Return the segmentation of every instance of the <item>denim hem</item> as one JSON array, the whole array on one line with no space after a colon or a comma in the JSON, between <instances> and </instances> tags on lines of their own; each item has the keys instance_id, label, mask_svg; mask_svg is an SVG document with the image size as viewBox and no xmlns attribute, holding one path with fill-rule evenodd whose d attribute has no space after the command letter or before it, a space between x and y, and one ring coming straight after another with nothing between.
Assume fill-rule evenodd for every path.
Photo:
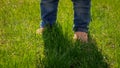
<instances>
[{"instance_id":1,"label":"denim hem","mask_svg":"<svg viewBox=\"0 0 120 68\"><path fill-rule=\"evenodd\" d=\"M84 32L88 33L88 29L82 28L73 28L73 31L76 32Z\"/></svg>"}]
</instances>

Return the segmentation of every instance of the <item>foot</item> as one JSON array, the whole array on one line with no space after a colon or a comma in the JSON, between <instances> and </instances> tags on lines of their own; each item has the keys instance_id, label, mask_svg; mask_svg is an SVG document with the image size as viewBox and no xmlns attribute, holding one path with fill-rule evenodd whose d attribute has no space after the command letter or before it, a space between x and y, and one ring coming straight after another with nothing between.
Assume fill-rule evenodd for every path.
<instances>
[{"instance_id":1,"label":"foot","mask_svg":"<svg viewBox=\"0 0 120 68\"><path fill-rule=\"evenodd\" d=\"M44 28L40 28L36 30L36 34L42 34L44 30Z\"/></svg>"},{"instance_id":2,"label":"foot","mask_svg":"<svg viewBox=\"0 0 120 68\"><path fill-rule=\"evenodd\" d=\"M75 32L74 35L73 39L76 40L81 40L79 41L83 42L87 43L88 41L88 34L85 32Z\"/></svg>"}]
</instances>

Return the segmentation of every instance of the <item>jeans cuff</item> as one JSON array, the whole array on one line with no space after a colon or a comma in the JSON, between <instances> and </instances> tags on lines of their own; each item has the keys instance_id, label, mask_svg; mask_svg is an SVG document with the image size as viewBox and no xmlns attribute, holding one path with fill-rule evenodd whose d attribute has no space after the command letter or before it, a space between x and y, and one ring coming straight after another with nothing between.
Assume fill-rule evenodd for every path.
<instances>
[{"instance_id":1,"label":"jeans cuff","mask_svg":"<svg viewBox=\"0 0 120 68\"><path fill-rule=\"evenodd\" d=\"M55 23L50 24L50 23L41 22L40 24L40 28L48 27L52 28L52 27Z\"/></svg>"},{"instance_id":2,"label":"jeans cuff","mask_svg":"<svg viewBox=\"0 0 120 68\"><path fill-rule=\"evenodd\" d=\"M87 29L85 28L73 28L74 32L84 32L88 33L88 27Z\"/></svg>"},{"instance_id":3,"label":"jeans cuff","mask_svg":"<svg viewBox=\"0 0 120 68\"><path fill-rule=\"evenodd\" d=\"M45 23L44 22L40 22L40 28L44 28L45 27Z\"/></svg>"}]
</instances>

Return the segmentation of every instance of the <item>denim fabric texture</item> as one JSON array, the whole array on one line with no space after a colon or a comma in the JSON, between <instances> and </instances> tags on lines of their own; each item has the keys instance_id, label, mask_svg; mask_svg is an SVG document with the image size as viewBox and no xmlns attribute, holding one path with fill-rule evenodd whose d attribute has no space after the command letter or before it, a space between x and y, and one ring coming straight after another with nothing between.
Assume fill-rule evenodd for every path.
<instances>
[{"instance_id":1,"label":"denim fabric texture","mask_svg":"<svg viewBox=\"0 0 120 68\"><path fill-rule=\"evenodd\" d=\"M84 32L88 32L88 26L90 22L91 19L89 18L91 17L90 10L91 4L91 0L72 0L74 8L73 7L74 13L74 23L73 28L74 32L78 32L79 31ZM41 10L41 14L42 22L40 23L40 27L43 27L41 28L45 27L45 25L49 24L51 26L56 22L57 14L57 9L59 1L60 0L41 0L40 6Z\"/></svg>"}]
</instances>

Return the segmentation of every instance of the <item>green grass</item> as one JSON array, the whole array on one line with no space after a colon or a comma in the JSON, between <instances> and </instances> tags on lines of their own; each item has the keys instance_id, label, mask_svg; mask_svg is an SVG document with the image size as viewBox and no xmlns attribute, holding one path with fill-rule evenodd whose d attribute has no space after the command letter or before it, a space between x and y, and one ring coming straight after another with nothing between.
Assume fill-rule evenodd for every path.
<instances>
[{"instance_id":1,"label":"green grass","mask_svg":"<svg viewBox=\"0 0 120 68\"><path fill-rule=\"evenodd\" d=\"M44 33L43 36L39 35L36 35L36 29L39 28L39 22L41 21L40 14L40 9L39 5L40 1L38 0L0 0L0 68L120 68L120 29L120 15L120 7L119 9L120 3L119 5L120 0L92 0L92 6L91 10L92 20L90 24L89 37L90 42L87 44L82 43L78 42L74 42L72 39L73 35L74 34L72 30L73 22L73 12L72 7L73 9L72 2L69 0L63 0L65 1L60 0L58 12L58 18L57 23L52 29L48 30L49 26Z\"/></svg>"}]
</instances>

